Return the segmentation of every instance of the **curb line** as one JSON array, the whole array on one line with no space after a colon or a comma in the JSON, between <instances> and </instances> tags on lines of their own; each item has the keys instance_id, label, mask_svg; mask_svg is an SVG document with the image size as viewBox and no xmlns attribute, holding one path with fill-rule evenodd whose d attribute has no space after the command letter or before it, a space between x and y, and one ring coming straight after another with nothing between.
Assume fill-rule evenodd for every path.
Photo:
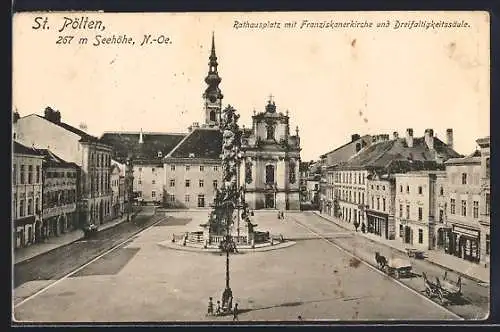
<instances>
[{"instance_id":1,"label":"curb line","mask_svg":"<svg viewBox=\"0 0 500 332\"><path fill-rule=\"evenodd\" d=\"M448 271L453 272L460 276L468 279L475 282L483 284L484 283L490 284L490 282L471 276L459 271L453 269L431 260L426 259L424 261L439 267ZM379 244L392 249L400 252L407 255L406 251L398 248L393 247L377 241L370 238L361 234L362 237L374 243ZM342 225L341 225L317 213L312 212L317 216L346 230L353 231ZM353 232L356 233L358 232Z\"/></svg>"},{"instance_id":2,"label":"curb line","mask_svg":"<svg viewBox=\"0 0 500 332\"><path fill-rule=\"evenodd\" d=\"M59 246L57 246L48 250L37 254L14 263L14 267L15 266L22 263L27 262L30 260L45 254L47 254L61 248L63 248L81 240L85 238L84 234L82 235L76 239L67 243L65 243ZM111 229L121 224L126 221L126 217L124 220L114 225L104 229L98 230L98 232L104 231L110 229ZM81 231L81 228L77 230Z\"/></svg>"}]
</instances>

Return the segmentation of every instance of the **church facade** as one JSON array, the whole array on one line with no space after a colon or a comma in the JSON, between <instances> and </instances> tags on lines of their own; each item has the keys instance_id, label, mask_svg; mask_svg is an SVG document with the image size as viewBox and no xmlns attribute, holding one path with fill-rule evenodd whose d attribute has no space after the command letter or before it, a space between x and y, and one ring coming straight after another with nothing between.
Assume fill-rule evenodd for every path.
<instances>
[{"instance_id":1,"label":"church facade","mask_svg":"<svg viewBox=\"0 0 500 332\"><path fill-rule=\"evenodd\" d=\"M290 135L290 129L288 112L284 113L277 111L275 102L270 99L263 112L256 113L252 117L252 130L244 130L242 141L242 149L245 158L240 166L240 183L243 183L246 201L252 209L259 209L300 210L300 174L299 170L300 160L300 138L296 127L296 135Z\"/></svg>"}]
</instances>

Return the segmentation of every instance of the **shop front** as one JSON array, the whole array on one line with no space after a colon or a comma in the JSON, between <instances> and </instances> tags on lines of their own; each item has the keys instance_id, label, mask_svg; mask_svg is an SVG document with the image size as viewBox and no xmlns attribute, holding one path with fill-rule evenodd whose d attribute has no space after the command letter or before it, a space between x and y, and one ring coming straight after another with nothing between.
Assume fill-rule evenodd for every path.
<instances>
[{"instance_id":1,"label":"shop front","mask_svg":"<svg viewBox=\"0 0 500 332\"><path fill-rule=\"evenodd\" d=\"M370 210L366 210L367 220L367 228L368 232L382 237L388 240L389 236L388 214L382 213L376 211Z\"/></svg>"},{"instance_id":2,"label":"shop front","mask_svg":"<svg viewBox=\"0 0 500 332\"><path fill-rule=\"evenodd\" d=\"M449 254L463 259L469 261L478 263L480 260L480 231L476 229L455 225L454 224L450 232L448 232L447 244L446 242L445 247L445 252Z\"/></svg>"}]
</instances>

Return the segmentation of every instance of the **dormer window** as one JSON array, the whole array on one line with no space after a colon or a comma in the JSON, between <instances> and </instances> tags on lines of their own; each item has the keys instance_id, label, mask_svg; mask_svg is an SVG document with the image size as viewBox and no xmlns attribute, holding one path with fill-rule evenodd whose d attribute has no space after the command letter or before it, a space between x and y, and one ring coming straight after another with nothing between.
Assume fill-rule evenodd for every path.
<instances>
[{"instance_id":1,"label":"dormer window","mask_svg":"<svg viewBox=\"0 0 500 332\"><path fill-rule=\"evenodd\" d=\"M193 153L189 153L189 158L194 158L195 156L195 154Z\"/></svg>"},{"instance_id":2,"label":"dormer window","mask_svg":"<svg viewBox=\"0 0 500 332\"><path fill-rule=\"evenodd\" d=\"M162 152L160 151L158 151L157 155L160 159L162 156Z\"/></svg>"}]
</instances>

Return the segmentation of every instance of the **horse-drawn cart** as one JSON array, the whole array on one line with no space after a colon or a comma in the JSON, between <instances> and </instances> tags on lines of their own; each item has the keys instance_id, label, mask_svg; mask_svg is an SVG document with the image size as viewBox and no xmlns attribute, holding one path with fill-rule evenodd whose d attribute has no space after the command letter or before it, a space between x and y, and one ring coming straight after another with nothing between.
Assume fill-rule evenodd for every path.
<instances>
[{"instance_id":1,"label":"horse-drawn cart","mask_svg":"<svg viewBox=\"0 0 500 332\"><path fill-rule=\"evenodd\" d=\"M375 255L375 257L378 267L389 275L394 276L398 279L404 276L411 276L412 267L411 263L407 260L399 258L393 258L388 260L377 252Z\"/></svg>"},{"instance_id":2,"label":"horse-drawn cart","mask_svg":"<svg viewBox=\"0 0 500 332\"><path fill-rule=\"evenodd\" d=\"M451 302L462 295L461 290L461 278L459 275L457 282L455 283L447 279L447 275L446 273L441 282L438 276L435 283L428 279L427 275L422 271L422 276L424 280L425 285L425 289L426 295L430 298L434 297L439 299L442 305L447 301Z\"/></svg>"}]
</instances>

